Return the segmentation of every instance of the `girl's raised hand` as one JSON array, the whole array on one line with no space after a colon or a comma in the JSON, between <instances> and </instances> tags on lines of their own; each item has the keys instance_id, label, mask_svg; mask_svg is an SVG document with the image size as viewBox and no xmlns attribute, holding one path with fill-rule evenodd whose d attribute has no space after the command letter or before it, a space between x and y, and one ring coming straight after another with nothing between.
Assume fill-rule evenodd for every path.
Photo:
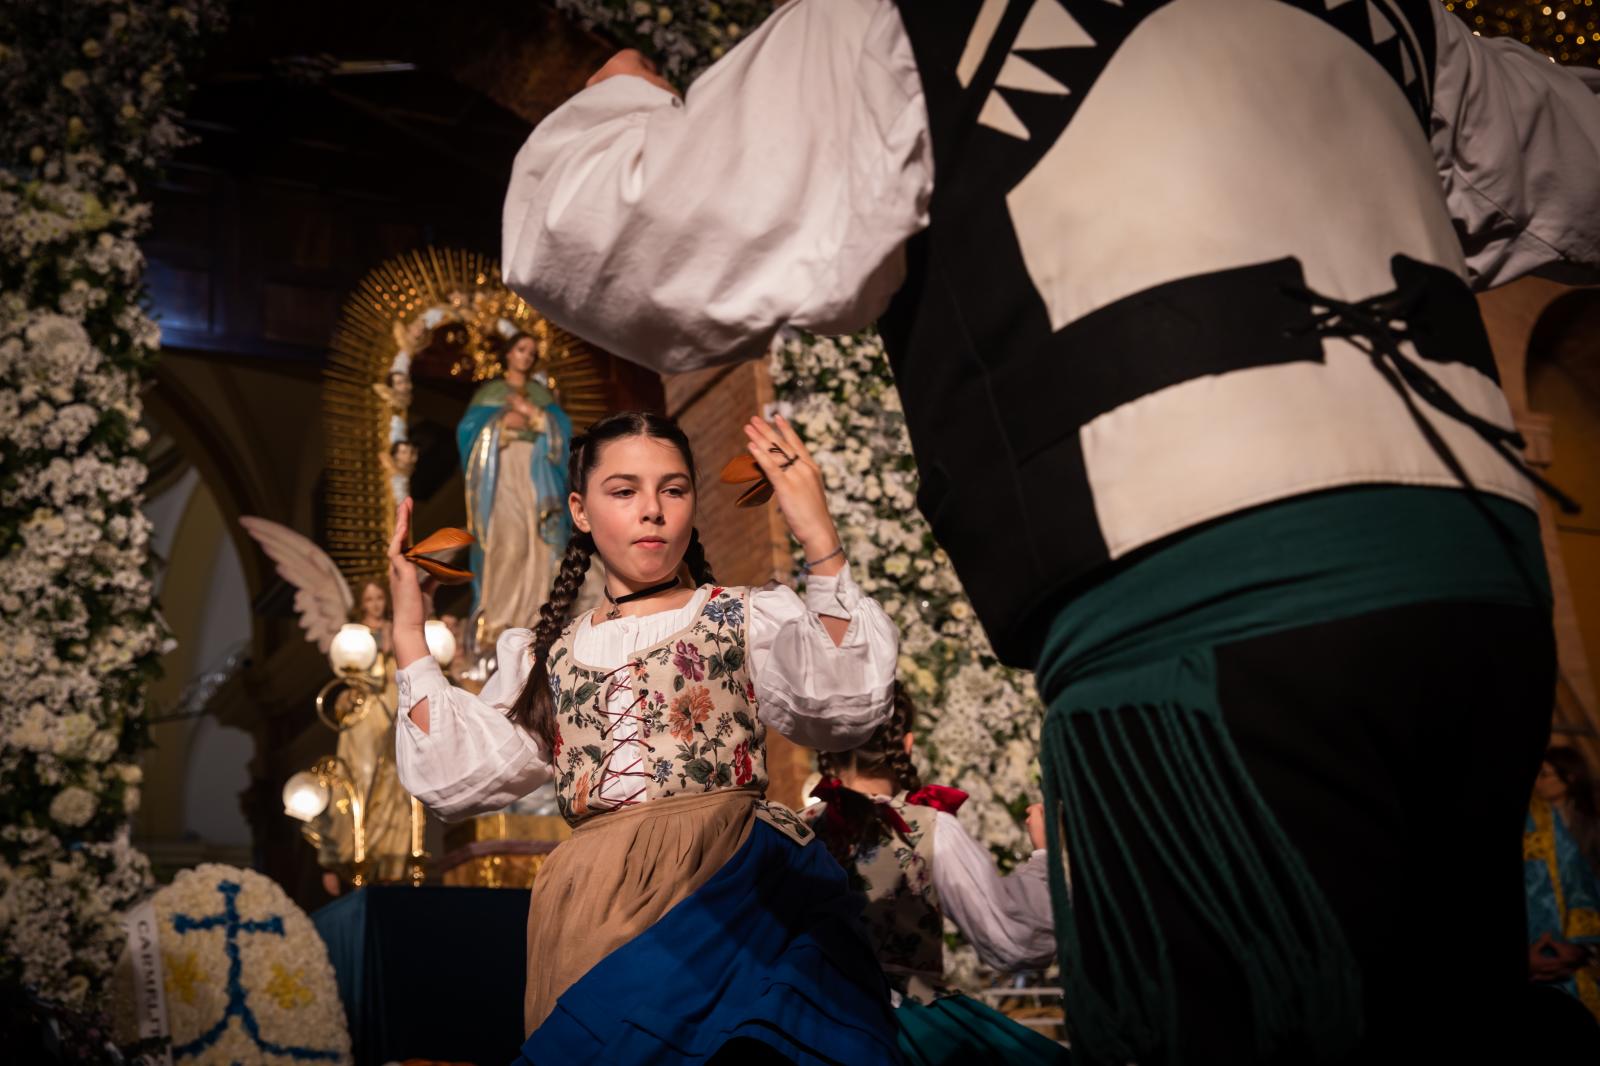
<instances>
[{"instance_id":1,"label":"girl's raised hand","mask_svg":"<svg viewBox=\"0 0 1600 1066\"><path fill-rule=\"evenodd\" d=\"M801 545L807 560L819 560L829 556L839 548L840 542L827 503L821 471L798 435L782 416L778 414L774 425L754 416L745 427L749 450L774 490L774 498L786 522ZM825 574L836 568L822 567L815 572Z\"/></svg>"},{"instance_id":2,"label":"girl's raised hand","mask_svg":"<svg viewBox=\"0 0 1600 1066\"><path fill-rule=\"evenodd\" d=\"M419 568L405 557L414 501L408 496L397 509L394 535L388 546L389 582L394 624L397 632L403 627L420 631L424 625L426 610Z\"/></svg>"}]
</instances>

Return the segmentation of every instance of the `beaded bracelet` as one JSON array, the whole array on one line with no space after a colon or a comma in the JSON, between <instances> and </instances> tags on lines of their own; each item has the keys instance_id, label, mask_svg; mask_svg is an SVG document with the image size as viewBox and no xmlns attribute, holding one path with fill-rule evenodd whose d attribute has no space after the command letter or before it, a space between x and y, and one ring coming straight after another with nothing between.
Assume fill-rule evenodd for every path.
<instances>
[{"instance_id":1,"label":"beaded bracelet","mask_svg":"<svg viewBox=\"0 0 1600 1066\"><path fill-rule=\"evenodd\" d=\"M843 554L844 548L840 545L836 549L824 556L816 560L803 561L799 569L803 573L809 574L813 568Z\"/></svg>"}]
</instances>

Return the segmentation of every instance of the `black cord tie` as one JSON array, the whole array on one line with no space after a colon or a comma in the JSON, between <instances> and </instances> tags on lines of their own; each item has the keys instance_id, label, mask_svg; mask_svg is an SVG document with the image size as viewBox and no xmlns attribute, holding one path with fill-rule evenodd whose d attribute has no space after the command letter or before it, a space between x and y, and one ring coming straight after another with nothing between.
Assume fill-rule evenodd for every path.
<instances>
[{"instance_id":1,"label":"black cord tie","mask_svg":"<svg viewBox=\"0 0 1600 1066\"><path fill-rule=\"evenodd\" d=\"M1392 291L1355 302L1342 301L1301 286L1285 287L1285 294L1314 308L1310 323L1289 332L1297 337L1312 333L1345 339L1368 355L1376 369L1399 394L1418 427L1438 457L1467 489L1478 491L1457 456L1417 405L1414 396L1419 396L1440 413L1472 429L1522 475L1554 501L1565 514L1578 514L1581 508L1573 499L1528 466L1519 453L1527 446L1522 434L1476 415L1465 407L1400 346L1409 337L1404 324L1415 310L1424 292L1424 282L1411 282Z\"/></svg>"}]
</instances>

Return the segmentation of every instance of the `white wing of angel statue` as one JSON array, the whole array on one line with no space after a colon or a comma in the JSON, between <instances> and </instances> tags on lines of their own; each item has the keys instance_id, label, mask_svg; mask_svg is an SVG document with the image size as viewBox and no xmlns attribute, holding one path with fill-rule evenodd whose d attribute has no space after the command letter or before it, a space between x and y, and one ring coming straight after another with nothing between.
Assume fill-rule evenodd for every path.
<instances>
[{"instance_id":1,"label":"white wing of angel statue","mask_svg":"<svg viewBox=\"0 0 1600 1066\"><path fill-rule=\"evenodd\" d=\"M277 572L295 588L294 606L307 639L317 645L325 655L333 637L350 618L354 603L349 585L333 560L313 541L285 526L257 516L240 516L240 523L276 565Z\"/></svg>"}]
</instances>

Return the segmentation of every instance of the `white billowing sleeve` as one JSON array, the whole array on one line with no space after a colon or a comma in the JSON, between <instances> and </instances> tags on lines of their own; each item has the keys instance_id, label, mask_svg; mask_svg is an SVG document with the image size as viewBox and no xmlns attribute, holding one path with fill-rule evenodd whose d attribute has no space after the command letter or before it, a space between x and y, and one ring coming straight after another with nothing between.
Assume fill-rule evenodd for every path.
<instances>
[{"instance_id":1,"label":"white billowing sleeve","mask_svg":"<svg viewBox=\"0 0 1600 1066\"><path fill-rule=\"evenodd\" d=\"M804 601L789 587L776 584L751 590L746 638L750 672L761 719L774 730L801 745L824 751L842 751L862 744L887 717L891 706L898 659L898 632L876 601L862 593L846 568L834 577L810 576ZM850 620L842 642L836 646L818 618L818 614Z\"/></svg>"},{"instance_id":2,"label":"white billowing sleeve","mask_svg":"<svg viewBox=\"0 0 1600 1066\"><path fill-rule=\"evenodd\" d=\"M506 282L554 322L611 352L669 373L761 356L784 323L823 333L854 332L874 322L904 278L904 241L926 225L933 165L921 84L899 14L891 0L792 0L695 81L683 101L635 76L615 76L577 94L540 123L516 157L504 207L502 257Z\"/></svg>"},{"instance_id":3,"label":"white billowing sleeve","mask_svg":"<svg viewBox=\"0 0 1600 1066\"><path fill-rule=\"evenodd\" d=\"M1536 272L1557 281L1584 283L1600 281L1600 97L1600 72L1561 67L1515 40L1476 37L1440 4L1431 4L1436 28L1437 54L1433 91L1432 146L1450 210L1463 245L1473 288L1487 289Z\"/></svg>"},{"instance_id":4,"label":"white billowing sleeve","mask_svg":"<svg viewBox=\"0 0 1600 1066\"><path fill-rule=\"evenodd\" d=\"M1007 971L1048 967L1055 959L1056 946L1048 882L1047 852L1039 850L1008 876L1000 875L988 850L971 837L953 814L935 811L933 881L941 908L973 945L982 963L996 970Z\"/></svg>"},{"instance_id":5,"label":"white billowing sleeve","mask_svg":"<svg viewBox=\"0 0 1600 1066\"><path fill-rule=\"evenodd\" d=\"M552 777L546 748L525 730L511 722L505 715L525 684L532 668L528 653L533 634L526 629L508 629L497 642L497 670L477 696L449 683L432 657L426 655L398 673L399 709L396 733L396 765L401 785L443 820L452 821L501 809L532 791ZM425 732L409 718L410 708L425 698L428 703L429 730Z\"/></svg>"}]
</instances>

